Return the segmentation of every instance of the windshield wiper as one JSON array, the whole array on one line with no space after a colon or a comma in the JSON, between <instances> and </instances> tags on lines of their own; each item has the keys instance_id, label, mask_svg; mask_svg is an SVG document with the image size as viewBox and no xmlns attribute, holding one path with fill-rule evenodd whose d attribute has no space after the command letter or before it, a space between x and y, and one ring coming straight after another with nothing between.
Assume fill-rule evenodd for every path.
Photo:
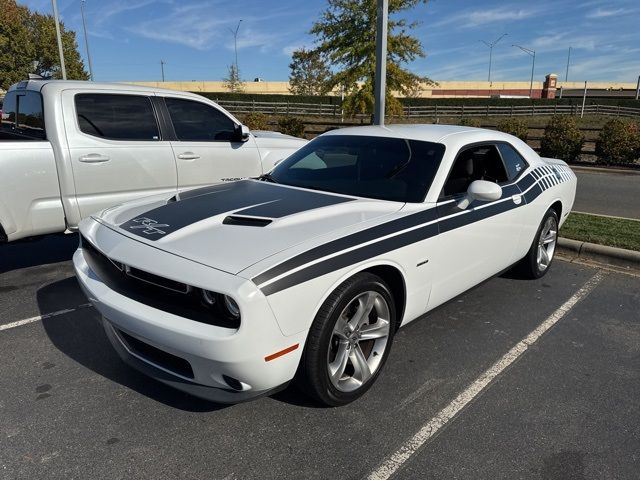
<instances>
[{"instance_id":1,"label":"windshield wiper","mask_svg":"<svg viewBox=\"0 0 640 480\"><path fill-rule=\"evenodd\" d=\"M263 174L256 178L260 181L264 181L272 183L278 183L273 177L271 174L272 173L267 173Z\"/></svg>"}]
</instances>

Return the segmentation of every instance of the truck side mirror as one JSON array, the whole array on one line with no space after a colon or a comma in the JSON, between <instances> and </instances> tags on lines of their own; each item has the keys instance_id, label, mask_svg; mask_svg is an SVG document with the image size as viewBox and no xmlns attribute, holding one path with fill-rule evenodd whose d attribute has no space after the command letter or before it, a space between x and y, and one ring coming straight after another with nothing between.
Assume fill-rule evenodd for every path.
<instances>
[{"instance_id":1,"label":"truck side mirror","mask_svg":"<svg viewBox=\"0 0 640 480\"><path fill-rule=\"evenodd\" d=\"M250 135L250 131L248 127L246 125L240 124L236 125L235 132L235 141L245 142L249 139Z\"/></svg>"}]
</instances>

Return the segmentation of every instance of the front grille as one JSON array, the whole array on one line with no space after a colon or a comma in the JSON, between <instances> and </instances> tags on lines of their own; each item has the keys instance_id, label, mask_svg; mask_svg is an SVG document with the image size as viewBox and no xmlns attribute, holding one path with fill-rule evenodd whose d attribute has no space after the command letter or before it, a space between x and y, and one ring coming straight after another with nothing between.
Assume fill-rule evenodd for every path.
<instances>
[{"instance_id":1,"label":"front grille","mask_svg":"<svg viewBox=\"0 0 640 480\"><path fill-rule=\"evenodd\" d=\"M118 334L130 350L141 358L146 360L169 371L187 378L194 378L193 370L190 364L187 360L164 351L138 339L128 334L121 330L117 329Z\"/></svg>"},{"instance_id":2,"label":"front grille","mask_svg":"<svg viewBox=\"0 0 640 480\"><path fill-rule=\"evenodd\" d=\"M234 329L239 328L240 320L223 315L217 310L211 308L203 302L200 290L183 283L169 279L135 268L124 265L111 259L98 250L85 238L81 237L81 246L85 258L90 268L100 279L103 283L116 292L142 304L182 317L199 322L222 327Z\"/></svg>"}]
</instances>

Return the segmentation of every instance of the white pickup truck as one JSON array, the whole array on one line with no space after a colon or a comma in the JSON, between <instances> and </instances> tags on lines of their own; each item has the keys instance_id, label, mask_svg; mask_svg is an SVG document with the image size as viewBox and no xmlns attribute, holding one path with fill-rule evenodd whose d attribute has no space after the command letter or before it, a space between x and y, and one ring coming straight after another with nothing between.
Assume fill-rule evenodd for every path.
<instances>
[{"instance_id":1,"label":"white pickup truck","mask_svg":"<svg viewBox=\"0 0 640 480\"><path fill-rule=\"evenodd\" d=\"M0 130L0 243L21 238L76 229L80 220L97 211L136 198L260 175L271 170L275 164L305 144L305 140L274 132L250 131L229 113L213 102L196 94L121 84L66 81L29 80L13 85L5 95Z\"/></svg>"}]
</instances>

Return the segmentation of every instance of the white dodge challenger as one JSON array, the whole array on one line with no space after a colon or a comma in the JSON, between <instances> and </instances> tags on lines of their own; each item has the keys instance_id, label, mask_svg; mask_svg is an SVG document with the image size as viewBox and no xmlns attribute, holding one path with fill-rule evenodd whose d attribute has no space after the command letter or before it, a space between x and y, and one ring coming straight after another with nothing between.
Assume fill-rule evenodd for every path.
<instances>
[{"instance_id":1,"label":"white dodge challenger","mask_svg":"<svg viewBox=\"0 0 640 480\"><path fill-rule=\"evenodd\" d=\"M563 161L539 157L531 148L513 136L489 130L441 125L393 125L338 129L316 138L259 179L248 179L115 206L81 222L81 244L74 256L75 272L84 291L101 315L106 333L116 351L130 365L171 386L217 402L233 403L276 391L295 378L315 400L328 405L340 405L353 401L369 389L385 365L397 329L490 277L514 267L528 278L539 278L548 271L554 255L558 231L573 206L577 178Z\"/></svg>"}]
</instances>

